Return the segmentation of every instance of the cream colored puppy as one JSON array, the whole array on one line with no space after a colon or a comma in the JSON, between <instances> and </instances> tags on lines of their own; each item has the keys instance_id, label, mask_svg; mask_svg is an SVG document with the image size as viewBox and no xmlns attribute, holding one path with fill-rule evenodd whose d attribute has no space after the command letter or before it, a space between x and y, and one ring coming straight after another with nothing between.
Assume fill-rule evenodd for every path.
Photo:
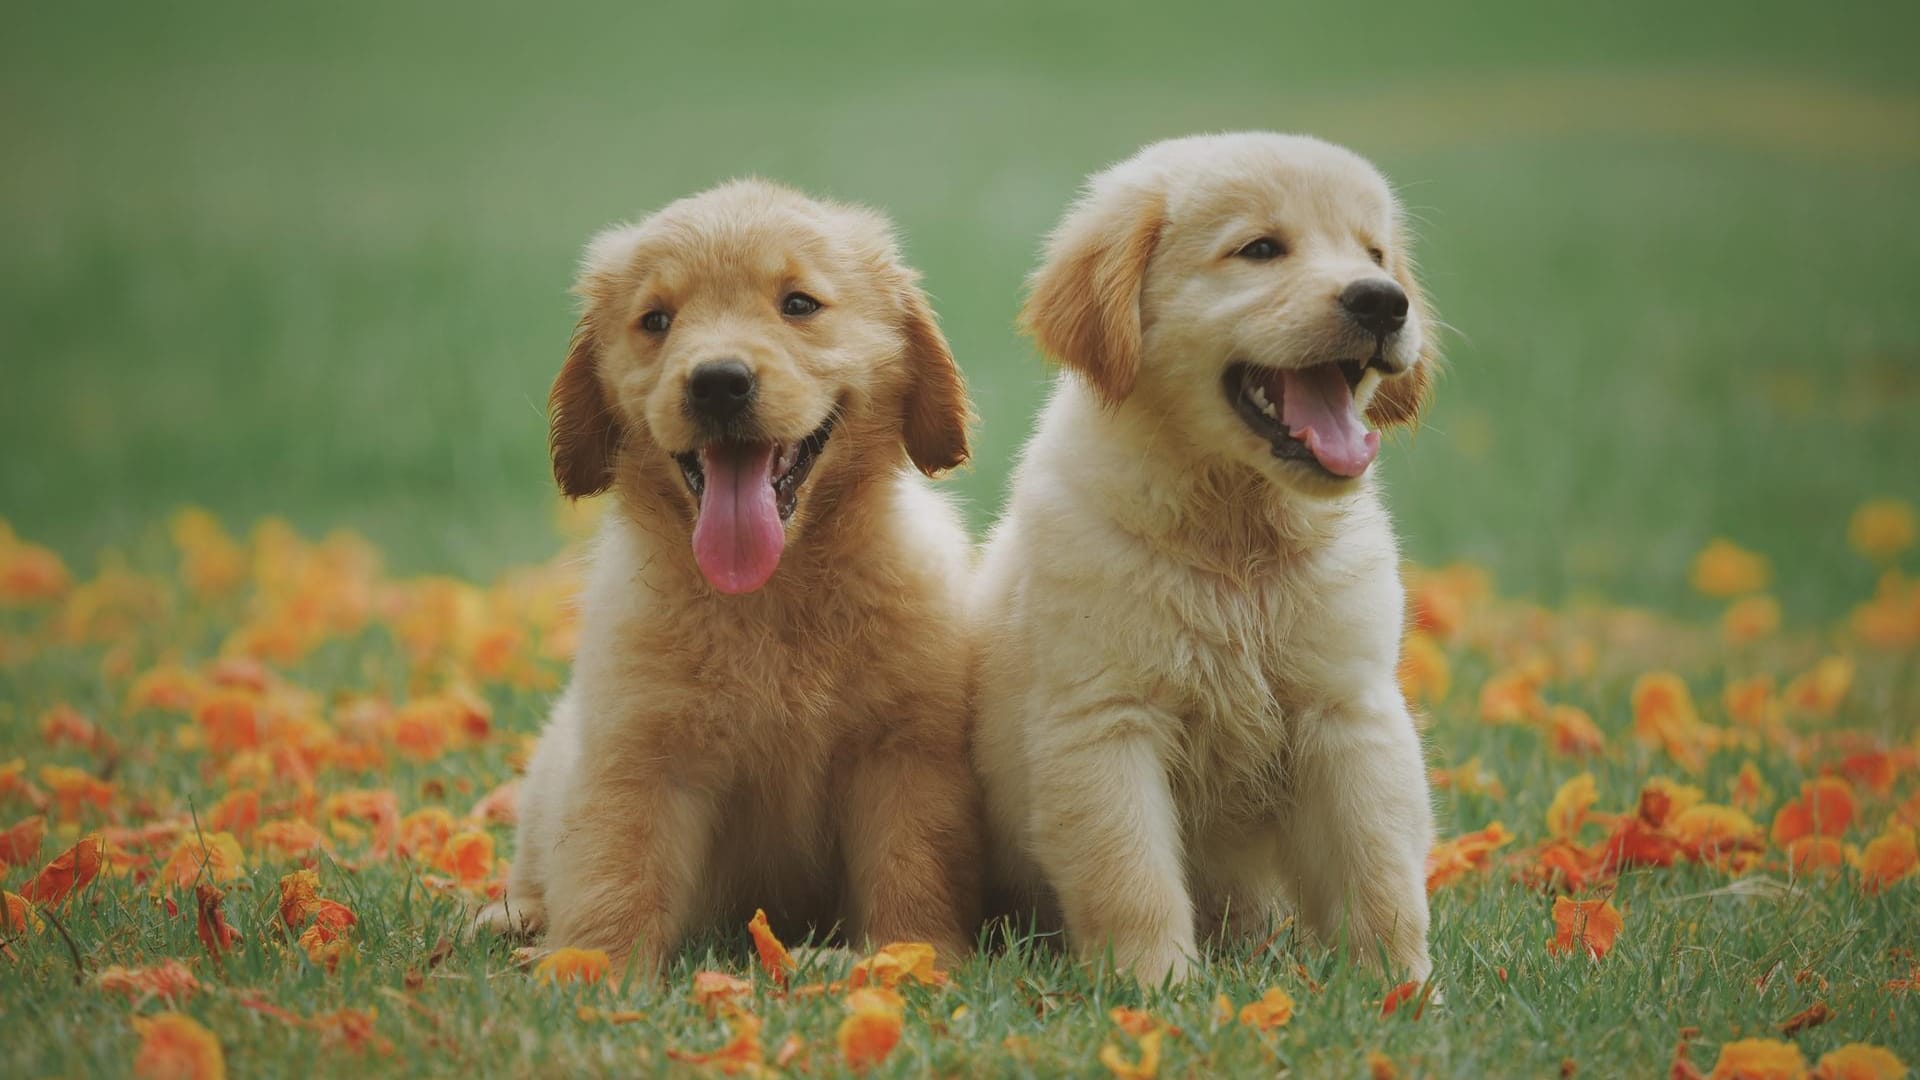
<instances>
[{"instance_id":1,"label":"cream colored puppy","mask_svg":"<svg viewBox=\"0 0 1920 1080\"><path fill-rule=\"evenodd\" d=\"M1185 976L1208 932L1263 933L1288 903L1310 929L1418 979L1429 973L1423 864L1433 832L1420 740L1395 678L1404 604L1394 537L1370 473L1382 426L1414 420L1432 371L1431 326L1414 279L1403 218L1383 177L1354 153L1310 138L1254 132L1160 142L1095 177L1050 239L1022 318L1045 352L1073 371L1059 381L1018 467L1007 512L989 540L977 584L977 749L1000 888L1060 911L1073 947L1090 958L1107 950L1145 982Z\"/></svg>"},{"instance_id":2,"label":"cream colored puppy","mask_svg":"<svg viewBox=\"0 0 1920 1080\"><path fill-rule=\"evenodd\" d=\"M772 184L739 181L675 203L637 225L612 228L590 243L578 287L586 306L551 397L552 462L563 492L574 497L613 491L585 587L574 671L529 764L507 897L480 915L485 926L546 930L546 945L597 948L656 969L691 930L741 926L758 905L787 933L842 927L854 941L928 940L950 953L968 947L977 913L978 798L968 756L963 600L971 554L959 517L923 479L966 459L969 410L961 378L913 272L901 264L889 224L873 211L814 200Z\"/></svg>"}]
</instances>

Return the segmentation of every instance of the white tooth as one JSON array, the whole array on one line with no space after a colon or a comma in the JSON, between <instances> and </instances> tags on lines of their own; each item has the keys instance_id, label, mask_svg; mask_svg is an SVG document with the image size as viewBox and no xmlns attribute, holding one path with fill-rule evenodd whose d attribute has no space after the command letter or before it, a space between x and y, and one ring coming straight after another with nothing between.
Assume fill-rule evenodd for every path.
<instances>
[{"instance_id":1,"label":"white tooth","mask_svg":"<svg viewBox=\"0 0 1920 1080\"><path fill-rule=\"evenodd\" d=\"M1268 405L1268 400L1262 388L1256 385L1248 391L1248 396L1255 404L1264 408Z\"/></svg>"},{"instance_id":2,"label":"white tooth","mask_svg":"<svg viewBox=\"0 0 1920 1080\"><path fill-rule=\"evenodd\" d=\"M1270 403L1263 403L1261 409L1262 413L1270 419L1278 420L1278 414L1276 408Z\"/></svg>"},{"instance_id":3,"label":"white tooth","mask_svg":"<svg viewBox=\"0 0 1920 1080\"><path fill-rule=\"evenodd\" d=\"M1359 382L1354 386L1353 395L1356 410L1363 412L1370 402L1372 396L1377 389L1382 379L1380 371L1372 366L1364 370Z\"/></svg>"}]
</instances>

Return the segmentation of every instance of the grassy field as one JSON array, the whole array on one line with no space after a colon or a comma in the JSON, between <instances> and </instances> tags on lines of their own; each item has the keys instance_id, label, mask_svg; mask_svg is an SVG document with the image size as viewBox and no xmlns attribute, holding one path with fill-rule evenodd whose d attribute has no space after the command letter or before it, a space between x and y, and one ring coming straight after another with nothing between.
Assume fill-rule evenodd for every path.
<instances>
[{"instance_id":1,"label":"grassy field","mask_svg":"<svg viewBox=\"0 0 1920 1080\"><path fill-rule=\"evenodd\" d=\"M63 558L75 583L0 612L0 830L42 814L50 831L0 877L17 894L44 862L96 830L204 820L232 792L261 791L263 817L318 823L320 890L359 917L334 971L276 932L278 883L292 861L233 818L245 868L221 885L246 946L216 961L197 939L190 889L170 914L149 881L185 833L112 834L125 858L0 954L0 1074L124 1073L141 1040L132 1023L165 1007L99 989L105 968L189 959L202 989L178 1005L215 1033L235 1074L662 1070L725 1033L684 991L695 969L747 972L745 935L691 949L669 985L553 989L457 931L461 903L498 875L445 854L436 832L399 854L334 825L327 799L345 790L392 792L399 815L437 806L512 857L509 827L465 819L536 729L566 651L542 405L573 317L565 286L588 233L727 176L755 172L890 210L934 295L983 417L975 466L952 482L983 527L1049 374L1011 323L1037 243L1086 173L1159 136L1246 126L1315 132L1368 153L1397 181L1418 222L1420 260L1450 334L1448 373L1425 431L1386 450L1389 499L1413 560L1481 567L1492 595L1459 573L1427 583L1449 687L1421 686L1437 769L1477 760L1503 789L1439 794L1445 835L1503 823L1515 839L1435 896L1440 1000L1381 1019L1381 983L1279 933L1274 954L1220 956L1197 986L1148 994L1029 949L967 961L946 990L907 989L904 1034L884 1073L1103 1074L1101 1046L1139 1057L1106 1010L1126 1003L1170 1024L1160 1074L1363 1075L1375 1050L1408 1075L1659 1074L1688 1026L1703 1070L1737 1037L1790 1038L1812 1059L1855 1040L1920 1060L1920 1013L1910 992L1920 887L1861 888L1868 846L1914 807L1920 679L1900 581L1866 620L1854 617L1889 565L1848 546L1848 517L1867 499L1920 500L1920 314L1911 254L1920 248L1920 10L1876 5L1477 5L1470 19L1440 6L983 4L586 6L476 12L348 0L303 12L190 1L172 5L38 5L13 13L0 48L0 520ZM1602 854L1654 776L1697 785L1710 805L1745 799L1763 848L1605 874L1576 895L1612 897L1626 928L1604 959L1550 955L1552 893L1519 881L1546 856L1555 793L1584 771L1595 776L1599 819L1568 841ZM1729 599L1689 587L1695 553L1723 535L1769 560L1763 591L1780 602L1781 625L1735 645L1716 626ZM769 1059L795 1033L815 1074L837 1070L841 996L777 997L762 979L749 998ZM1806 780L1843 776L1857 811L1830 853L1777 843L1771 828ZM1665 739L1632 688L1659 669L1684 678L1706 726ZM1214 1014L1219 993L1242 1006L1275 985L1298 1003L1292 1023L1261 1033ZM1605 738L1597 753L1558 754L1549 702L1585 709ZM193 675L179 702L129 703L140 675L169 661ZM311 1018L341 1008L377 1010L384 1055ZM1728 709L1723 692L1751 676L1775 676L1778 707ZM169 530L181 505L206 506L240 537L234 550L201 526ZM1853 665L1843 694L1791 682L1830 655ZM69 705L107 738L48 738L42 721ZM435 696L454 683L478 688L490 720L485 738L463 725L474 705ZM31 585L38 553L0 535L0 566ZM252 717L253 747L229 743L212 698ZM1777 1026L1818 999L1836 1018L1788 1037ZM261 655L275 675L208 665L223 650ZM581 1003L648 1014L630 1025L577 1016ZM346 541L317 542L336 527L366 536L382 563ZM1729 787L1750 761L1770 796Z\"/></svg>"}]
</instances>

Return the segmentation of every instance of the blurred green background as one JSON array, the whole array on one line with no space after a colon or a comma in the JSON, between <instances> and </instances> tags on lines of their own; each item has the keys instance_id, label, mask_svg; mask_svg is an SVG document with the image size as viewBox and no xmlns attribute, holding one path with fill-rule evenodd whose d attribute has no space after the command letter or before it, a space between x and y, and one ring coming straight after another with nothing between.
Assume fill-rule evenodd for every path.
<instances>
[{"instance_id":1,"label":"blurred green background","mask_svg":"<svg viewBox=\"0 0 1920 1080\"><path fill-rule=\"evenodd\" d=\"M1727 534L1774 557L1789 617L1832 614L1867 591L1873 572L1844 549L1845 515L1869 495L1920 496L1920 67L1911 59L1920 5L1866 4L1422 4L924 4L444 5L344 2L295 7L185 3L15 5L0 53L0 348L0 517L75 556L149 533L171 506L200 502L238 526L264 513L367 530L403 569L485 573L553 550L542 406L573 317L565 286L588 233L731 175L758 173L891 211L936 300L983 414L976 466L955 481L978 526L990 520L1049 373L1011 324L1037 244L1085 174L1160 136L1251 127L1310 132L1356 147L1393 176L1419 223L1419 254L1450 335L1448 373L1426 432L1387 451L1389 493L1411 556L1485 562L1504 589L1552 600L1589 587L1631 600L1678 604L1688 558L1709 535Z\"/></svg>"}]
</instances>

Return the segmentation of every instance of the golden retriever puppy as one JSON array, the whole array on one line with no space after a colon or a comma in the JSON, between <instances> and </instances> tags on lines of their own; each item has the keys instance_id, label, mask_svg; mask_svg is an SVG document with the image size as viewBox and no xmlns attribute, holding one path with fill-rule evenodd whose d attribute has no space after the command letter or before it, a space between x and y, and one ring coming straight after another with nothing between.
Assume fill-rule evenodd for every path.
<instances>
[{"instance_id":1,"label":"golden retriever puppy","mask_svg":"<svg viewBox=\"0 0 1920 1080\"><path fill-rule=\"evenodd\" d=\"M1050 239L1022 318L1045 352L1067 366L1022 456L1007 511L988 542L976 585L977 743L999 889L1063 915L1070 943L1088 958L1109 949L1144 982L1186 976L1206 933L1262 933L1285 909L1311 929L1419 979L1429 973L1423 864L1433 832L1420 740L1395 678L1404 604L1391 525L1369 473L1380 441L1374 428L1413 420L1432 372L1430 321L1415 282L1403 218L1383 177L1354 153L1310 138L1261 133L1194 137L1155 144L1095 177Z\"/></svg>"},{"instance_id":2,"label":"golden retriever puppy","mask_svg":"<svg viewBox=\"0 0 1920 1080\"><path fill-rule=\"evenodd\" d=\"M577 287L586 307L551 395L551 454L560 488L571 498L613 492L585 585L575 669L528 764L507 899L481 913L481 923L502 929L546 929L544 945L598 948L656 971L688 933L709 925L737 928L761 905L781 928L843 929L853 941L926 940L951 953L968 948L976 914L979 805L967 752L967 653L961 627L971 549L958 515L923 479L965 461L970 410L961 377L914 273L901 263L889 223L876 213L749 180L726 184L592 239Z\"/></svg>"}]
</instances>

